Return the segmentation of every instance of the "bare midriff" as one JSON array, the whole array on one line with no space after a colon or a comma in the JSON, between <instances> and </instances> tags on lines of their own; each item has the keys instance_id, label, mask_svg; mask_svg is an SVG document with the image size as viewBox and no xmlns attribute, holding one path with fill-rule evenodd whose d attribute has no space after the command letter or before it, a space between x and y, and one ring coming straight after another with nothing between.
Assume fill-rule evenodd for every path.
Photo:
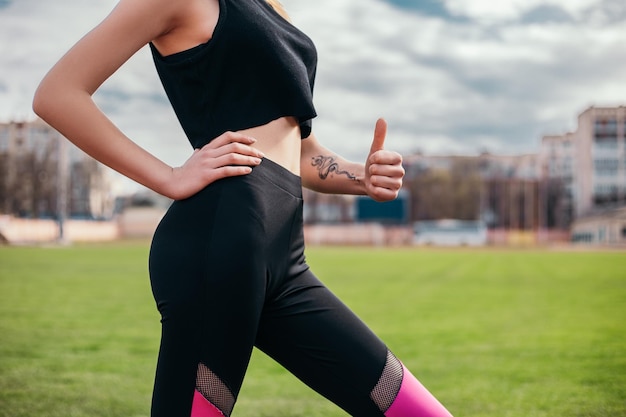
<instances>
[{"instance_id":1,"label":"bare midriff","mask_svg":"<svg viewBox=\"0 0 626 417\"><path fill-rule=\"evenodd\" d=\"M253 146L264 153L265 157L282 166L296 175L300 175L300 167L301 135L299 125L296 119L292 117L282 117L264 125L240 131L242 133L255 138L257 141Z\"/></svg>"}]
</instances>

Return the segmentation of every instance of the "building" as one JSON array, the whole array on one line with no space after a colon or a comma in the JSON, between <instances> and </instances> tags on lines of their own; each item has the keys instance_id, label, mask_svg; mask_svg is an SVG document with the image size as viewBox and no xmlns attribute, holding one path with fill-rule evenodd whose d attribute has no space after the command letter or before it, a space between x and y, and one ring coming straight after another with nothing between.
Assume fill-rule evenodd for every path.
<instances>
[{"instance_id":1,"label":"building","mask_svg":"<svg viewBox=\"0 0 626 417\"><path fill-rule=\"evenodd\" d=\"M575 217L574 206L578 195L576 184L577 153L576 148L576 135L572 133L567 133L563 135L555 135L543 136L539 154L541 176L544 180L544 187L542 191L546 200L550 200L551 212L546 214L546 223L550 226L561 228L568 228Z\"/></svg>"},{"instance_id":2,"label":"building","mask_svg":"<svg viewBox=\"0 0 626 417\"><path fill-rule=\"evenodd\" d=\"M592 215L579 218L572 224L572 242L579 243L601 245L626 245L626 207L616 209L612 209Z\"/></svg>"},{"instance_id":3,"label":"building","mask_svg":"<svg viewBox=\"0 0 626 417\"><path fill-rule=\"evenodd\" d=\"M576 182L578 195L575 206L575 211L577 216L589 215L596 210L613 206L626 204L626 155L625 150L626 106L609 108L598 108L592 107L583 112L578 119L578 129L576 133L576 152L578 157L576 170L577 174Z\"/></svg>"},{"instance_id":4,"label":"building","mask_svg":"<svg viewBox=\"0 0 626 417\"><path fill-rule=\"evenodd\" d=\"M85 154L64 138L55 130L40 119L36 119L32 121L0 123L0 213L21 217L38 218L56 218L60 215L88 219L97 219L110 217L113 212L113 200L110 190L109 170Z\"/></svg>"},{"instance_id":5,"label":"building","mask_svg":"<svg viewBox=\"0 0 626 417\"><path fill-rule=\"evenodd\" d=\"M352 223L355 219L355 197L347 195L329 194L320 193L304 188L303 193L304 206L303 211L303 219L305 224L326 223Z\"/></svg>"},{"instance_id":6,"label":"building","mask_svg":"<svg viewBox=\"0 0 626 417\"><path fill-rule=\"evenodd\" d=\"M424 221L416 222L413 227L414 233L414 238L413 242L418 245L457 246L485 246L488 242L487 226L481 221L465 221L457 220L443 219L434 221Z\"/></svg>"},{"instance_id":7,"label":"building","mask_svg":"<svg viewBox=\"0 0 626 417\"><path fill-rule=\"evenodd\" d=\"M547 224L541 215L545 202L541 200L541 174L538 156L534 154L520 155L495 155L484 153L478 156L438 156L412 155L405 158L406 177L404 186L410 193L411 221L431 221L443 219L453 219L469 221L483 221L492 229L535 230Z\"/></svg>"},{"instance_id":8,"label":"building","mask_svg":"<svg viewBox=\"0 0 626 417\"><path fill-rule=\"evenodd\" d=\"M543 137L540 153L542 168L548 177L561 180L564 184L567 192L567 198L563 205L563 210L570 210L573 219L591 215L599 210L626 205L626 106L618 107L591 107L579 114L577 130L563 135L552 135Z\"/></svg>"}]
</instances>

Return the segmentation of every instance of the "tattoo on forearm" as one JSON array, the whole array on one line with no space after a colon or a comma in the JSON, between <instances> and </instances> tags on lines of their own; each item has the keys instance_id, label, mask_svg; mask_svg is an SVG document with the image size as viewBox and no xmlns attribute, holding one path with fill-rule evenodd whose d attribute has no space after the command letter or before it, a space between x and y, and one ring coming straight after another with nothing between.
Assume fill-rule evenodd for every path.
<instances>
[{"instance_id":1,"label":"tattoo on forearm","mask_svg":"<svg viewBox=\"0 0 626 417\"><path fill-rule=\"evenodd\" d=\"M319 177L324 181L331 173L335 173L338 175L345 175L348 179L353 180L358 180L354 174L344 170L340 170L339 166L334 157L330 156L318 155L320 156L312 157L312 166L316 167L318 171Z\"/></svg>"}]
</instances>

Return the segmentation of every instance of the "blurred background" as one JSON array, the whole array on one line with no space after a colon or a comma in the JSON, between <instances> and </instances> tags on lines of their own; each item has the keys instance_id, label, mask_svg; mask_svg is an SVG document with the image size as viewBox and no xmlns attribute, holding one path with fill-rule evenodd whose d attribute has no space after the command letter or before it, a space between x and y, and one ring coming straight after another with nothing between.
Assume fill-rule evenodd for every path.
<instances>
[{"instance_id":1,"label":"blurred background","mask_svg":"<svg viewBox=\"0 0 626 417\"><path fill-rule=\"evenodd\" d=\"M626 27L626 4L621 0L502 0L496 3L484 0L318 0L284 0L293 22L313 39L320 55L315 97L318 115L313 128L323 144L350 159L363 160L368 152L376 117L385 117L389 123L388 148L401 152L407 173L402 193L396 201L382 204L360 197L320 195L308 191L305 196L306 238L310 244L424 245L596 245L626 247ZM0 242L15 244L41 242L105 241L149 237L171 202L115 174L82 153L32 113L31 102L37 84L59 57L116 5L112 0L42 2L33 0L0 0ZM94 95L96 102L128 136L171 165L180 165L192 152L161 88L147 48L142 49Z\"/></svg>"}]
</instances>

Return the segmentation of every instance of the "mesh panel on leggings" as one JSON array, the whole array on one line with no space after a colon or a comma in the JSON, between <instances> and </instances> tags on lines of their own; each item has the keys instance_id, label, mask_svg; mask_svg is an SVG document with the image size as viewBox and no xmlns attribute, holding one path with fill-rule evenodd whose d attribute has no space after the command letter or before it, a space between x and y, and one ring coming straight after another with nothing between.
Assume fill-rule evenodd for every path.
<instances>
[{"instance_id":1,"label":"mesh panel on leggings","mask_svg":"<svg viewBox=\"0 0 626 417\"><path fill-rule=\"evenodd\" d=\"M218 376L213 373L208 367L201 363L199 363L197 371L196 388L207 400L221 411L226 417L230 416L235 403L235 398L231 392Z\"/></svg>"},{"instance_id":2,"label":"mesh panel on leggings","mask_svg":"<svg viewBox=\"0 0 626 417\"><path fill-rule=\"evenodd\" d=\"M382 412L386 412L395 400L400 389L403 377L403 368L401 363L389 350L388 352L385 366L377 383L370 393L370 397Z\"/></svg>"}]
</instances>

